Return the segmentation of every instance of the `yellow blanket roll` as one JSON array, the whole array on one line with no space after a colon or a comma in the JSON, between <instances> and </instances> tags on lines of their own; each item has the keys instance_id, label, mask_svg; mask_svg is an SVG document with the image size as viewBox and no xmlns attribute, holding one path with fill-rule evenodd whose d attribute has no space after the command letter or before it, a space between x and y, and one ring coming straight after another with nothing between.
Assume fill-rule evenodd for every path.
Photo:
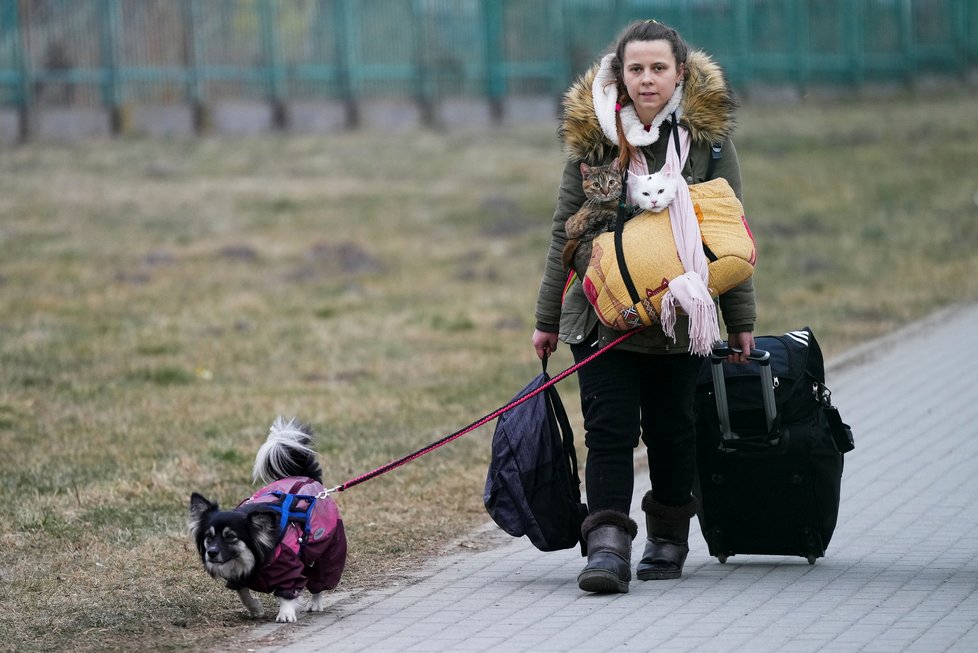
<instances>
[{"instance_id":1,"label":"yellow blanket roll","mask_svg":"<svg viewBox=\"0 0 978 653\"><path fill-rule=\"evenodd\" d=\"M671 281L685 272L678 255L668 210L657 213L644 212L628 220L624 226L622 244L625 263L639 297L639 302L633 302L620 270L613 232L603 233L594 239L589 266L582 282L585 293L603 324L622 331L658 323L662 298ZM716 297L751 277L756 260L756 247L741 204L726 179L719 178L688 187L699 225L705 252L709 260L709 292Z\"/></svg>"}]
</instances>

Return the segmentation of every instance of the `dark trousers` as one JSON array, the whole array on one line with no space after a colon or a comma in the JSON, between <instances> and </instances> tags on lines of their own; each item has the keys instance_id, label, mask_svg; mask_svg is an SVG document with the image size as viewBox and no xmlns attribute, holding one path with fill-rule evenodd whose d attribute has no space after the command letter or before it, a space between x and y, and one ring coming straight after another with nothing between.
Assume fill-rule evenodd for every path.
<instances>
[{"instance_id":1,"label":"dark trousers","mask_svg":"<svg viewBox=\"0 0 978 653\"><path fill-rule=\"evenodd\" d=\"M703 359L689 354L654 355L612 349L578 370L587 450L585 474L587 500L590 512L608 509L629 513L634 484L634 450L641 438L647 448L653 497L663 505L684 505L690 498L695 462L695 418L693 406L695 384ZM571 348L577 362L593 353L598 347L575 345Z\"/></svg>"}]
</instances>

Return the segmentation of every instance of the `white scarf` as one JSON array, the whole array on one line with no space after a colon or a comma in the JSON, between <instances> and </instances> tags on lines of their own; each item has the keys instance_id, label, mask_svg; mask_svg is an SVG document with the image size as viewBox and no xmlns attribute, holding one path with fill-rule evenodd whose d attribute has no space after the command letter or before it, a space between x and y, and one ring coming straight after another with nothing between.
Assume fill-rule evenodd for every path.
<instances>
[{"instance_id":1,"label":"white scarf","mask_svg":"<svg viewBox=\"0 0 978 653\"><path fill-rule=\"evenodd\" d=\"M682 151L677 153L670 137L665 165L671 168L678 185L676 196L670 205L670 219L679 258L686 272L670 282L661 304L661 320L663 331L675 341L676 307L681 307L689 317L689 351L700 356L709 355L720 336L715 304L708 290L709 276L708 261L703 251L701 235L686 182L681 173L689 150L690 138L687 130L677 126L684 85L680 83L669 102L654 118L649 129L642 123L632 105L618 108L617 103L617 89L611 69L611 61L615 56L612 52L603 58L592 85L592 97L596 116L604 134L614 144L619 145L615 113L620 115L624 135L630 144L639 148L656 142L660 134L659 127L668 115L675 113L677 124L673 127L680 130L680 147ZM649 174L644 153L638 151L628 167L632 174Z\"/></svg>"},{"instance_id":2,"label":"white scarf","mask_svg":"<svg viewBox=\"0 0 978 653\"><path fill-rule=\"evenodd\" d=\"M688 155L690 139L688 131L681 127L673 126L679 130L681 153L676 153L673 138L669 142L665 166L673 169L673 177L677 182L677 193L669 207L669 212L675 243L680 260L686 272L670 281L661 303L661 319L663 331L675 341L676 306L683 308L689 317L689 352L705 357L710 354L714 345L720 338L716 307L708 289L709 279L708 261L702 246L702 238L687 184L681 173L685 161Z\"/></svg>"}]
</instances>

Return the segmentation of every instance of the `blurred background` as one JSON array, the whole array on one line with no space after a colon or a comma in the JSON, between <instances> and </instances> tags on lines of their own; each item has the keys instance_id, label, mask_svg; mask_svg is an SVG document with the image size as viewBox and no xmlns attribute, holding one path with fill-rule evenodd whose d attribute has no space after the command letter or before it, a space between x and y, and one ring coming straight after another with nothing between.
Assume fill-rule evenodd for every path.
<instances>
[{"instance_id":1,"label":"blurred background","mask_svg":"<svg viewBox=\"0 0 978 653\"><path fill-rule=\"evenodd\" d=\"M562 90L594 61L628 20L654 18L677 27L694 47L706 49L724 66L734 87L745 97L793 99L811 94L912 86L934 79L975 80L978 63L978 3L973 0L0 0L0 142L126 133L163 135L205 132L253 133L277 129L311 133L376 124L407 127L554 119Z\"/></svg>"}]
</instances>

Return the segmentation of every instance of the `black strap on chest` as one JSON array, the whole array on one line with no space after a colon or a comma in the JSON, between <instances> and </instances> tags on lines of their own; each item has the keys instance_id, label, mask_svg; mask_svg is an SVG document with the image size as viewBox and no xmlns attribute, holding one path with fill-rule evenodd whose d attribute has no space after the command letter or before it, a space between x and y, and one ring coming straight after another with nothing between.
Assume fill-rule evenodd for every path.
<instances>
[{"instance_id":1,"label":"black strap on chest","mask_svg":"<svg viewBox=\"0 0 978 653\"><path fill-rule=\"evenodd\" d=\"M628 168L626 168L623 174L622 181L622 188L619 199L614 234L614 242L616 258L621 276L631 299L634 304L639 304L640 298L626 264L623 249L623 231L627 216L626 204L627 194Z\"/></svg>"},{"instance_id":2,"label":"black strap on chest","mask_svg":"<svg viewBox=\"0 0 978 653\"><path fill-rule=\"evenodd\" d=\"M711 154L708 162L705 176L705 180L711 180L713 178L718 160L722 158L722 141L718 141L711 144ZM679 130L675 128L676 124L676 118L674 113L673 115L671 128L677 155L680 151Z\"/></svg>"},{"instance_id":3,"label":"black strap on chest","mask_svg":"<svg viewBox=\"0 0 978 653\"><path fill-rule=\"evenodd\" d=\"M713 178L717 162L722 156L722 140L711 144L711 155L707 166L706 179L709 180Z\"/></svg>"}]
</instances>

